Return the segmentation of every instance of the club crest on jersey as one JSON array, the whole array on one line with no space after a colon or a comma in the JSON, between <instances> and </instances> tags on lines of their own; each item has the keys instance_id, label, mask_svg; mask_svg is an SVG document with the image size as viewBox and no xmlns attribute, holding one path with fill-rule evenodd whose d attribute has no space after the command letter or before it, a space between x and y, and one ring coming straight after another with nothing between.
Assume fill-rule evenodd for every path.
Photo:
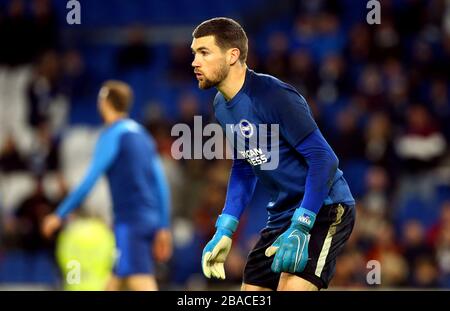
<instances>
[{"instance_id":1,"label":"club crest on jersey","mask_svg":"<svg viewBox=\"0 0 450 311\"><path fill-rule=\"evenodd\" d=\"M253 135L254 131L253 125L247 120L244 119L240 121L239 126L241 133L244 137L249 138Z\"/></svg>"}]
</instances>

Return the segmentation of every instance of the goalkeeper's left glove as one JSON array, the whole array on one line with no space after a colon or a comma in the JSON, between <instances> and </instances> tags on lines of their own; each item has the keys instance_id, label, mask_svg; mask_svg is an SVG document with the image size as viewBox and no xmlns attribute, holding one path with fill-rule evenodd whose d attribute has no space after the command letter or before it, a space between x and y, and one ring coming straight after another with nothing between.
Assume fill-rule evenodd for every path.
<instances>
[{"instance_id":1,"label":"goalkeeper's left glove","mask_svg":"<svg viewBox=\"0 0 450 311\"><path fill-rule=\"evenodd\" d=\"M219 279L225 279L224 263L231 248L232 242L231 237L236 230L239 222L236 217L226 214L221 214L216 221L216 227L217 229L215 234L205 247L202 256L202 267L204 275L208 278L212 276Z\"/></svg>"},{"instance_id":2,"label":"goalkeeper's left glove","mask_svg":"<svg viewBox=\"0 0 450 311\"><path fill-rule=\"evenodd\" d=\"M301 272L305 269L308 259L308 245L310 237L309 232L313 226L316 218L316 214L301 207L296 210L292 218L290 227L276 239L272 245L266 249L265 254L268 258L275 254L276 254L271 267L273 272L279 273L282 272L288 272L292 273Z\"/></svg>"}]
</instances>

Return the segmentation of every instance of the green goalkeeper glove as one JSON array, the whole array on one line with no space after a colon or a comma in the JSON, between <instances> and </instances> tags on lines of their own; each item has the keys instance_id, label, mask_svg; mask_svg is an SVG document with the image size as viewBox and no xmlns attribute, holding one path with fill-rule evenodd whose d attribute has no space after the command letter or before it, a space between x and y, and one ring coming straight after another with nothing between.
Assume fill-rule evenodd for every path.
<instances>
[{"instance_id":1,"label":"green goalkeeper glove","mask_svg":"<svg viewBox=\"0 0 450 311\"><path fill-rule=\"evenodd\" d=\"M220 279L225 279L224 263L231 248L232 242L231 236L236 230L239 222L236 217L226 214L221 214L216 221L216 227L217 229L215 234L205 247L203 251L202 260L202 267L204 275L208 278L214 277Z\"/></svg>"},{"instance_id":2,"label":"green goalkeeper glove","mask_svg":"<svg viewBox=\"0 0 450 311\"><path fill-rule=\"evenodd\" d=\"M313 226L317 214L300 207L295 211L291 221L290 227L276 239L272 245L266 249L265 254L268 258L276 254L271 267L273 271L277 273L284 272L288 272L292 273L301 272L305 269L308 259L308 245L310 237L309 232Z\"/></svg>"}]
</instances>

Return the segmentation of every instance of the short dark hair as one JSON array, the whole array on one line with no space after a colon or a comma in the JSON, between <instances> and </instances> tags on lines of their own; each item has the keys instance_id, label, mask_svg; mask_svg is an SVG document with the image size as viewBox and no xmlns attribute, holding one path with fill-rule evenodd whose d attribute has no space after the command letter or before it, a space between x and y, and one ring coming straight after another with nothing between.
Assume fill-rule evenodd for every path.
<instances>
[{"instance_id":1,"label":"short dark hair","mask_svg":"<svg viewBox=\"0 0 450 311\"><path fill-rule=\"evenodd\" d=\"M223 50L233 48L238 48L240 51L240 55L239 60L243 63L246 61L248 52L248 39L246 33L239 23L230 18L222 17L217 17L205 21L196 27L192 34L193 38L199 38L211 35L215 37L216 44Z\"/></svg>"},{"instance_id":2,"label":"short dark hair","mask_svg":"<svg viewBox=\"0 0 450 311\"><path fill-rule=\"evenodd\" d=\"M131 87L126 83L121 81L115 80L109 80L103 83L102 88L107 88L107 93L105 98L111 105L114 109L119 112L129 112L132 103L133 97L133 93Z\"/></svg>"}]
</instances>

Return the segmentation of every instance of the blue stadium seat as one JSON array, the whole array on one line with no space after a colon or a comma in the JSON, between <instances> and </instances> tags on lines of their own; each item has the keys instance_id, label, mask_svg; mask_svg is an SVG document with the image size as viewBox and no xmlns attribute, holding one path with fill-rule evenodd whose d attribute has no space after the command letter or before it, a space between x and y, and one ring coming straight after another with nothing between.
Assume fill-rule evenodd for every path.
<instances>
[{"instance_id":1,"label":"blue stadium seat","mask_svg":"<svg viewBox=\"0 0 450 311\"><path fill-rule=\"evenodd\" d=\"M34 253L30 258L32 265L31 263L32 270L30 274L30 281L33 283L52 285L56 285L59 280L58 269L55 262L52 257L50 253L43 251Z\"/></svg>"},{"instance_id":2,"label":"blue stadium seat","mask_svg":"<svg viewBox=\"0 0 450 311\"><path fill-rule=\"evenodd\" d=\"M26 272L27 268L26 256L25 256L23 251L11 251L4 253L0 259L0 283L25 283L27 278Z\"/></svg>"},{"instance_id":3,"label":"blue stadium seat","mask_svg":"<svg viewBox=\"0 0 450 311\"><path fill-rule=\"evenodd\" d=\"M402 228L404 223L410 220L417 220L421 222L426 228L430 228L434 224L435 224L438 218L439 211L436 207L432 202L427 202L419 197L409 196L404 202L400 202L399 209L395 213L394 218L395 224L398 229Z\"/></svg>"},{"instance_id":4,"label":"blue stadium seat","mask_svg":"<svg viewBox=\"0 0 450 311\"><path fill-rule=\"evenodd\" d=\"M439 207L446 201L450 201L450 186L446 185L438 185L436 188L436 203Z\"/></svg>"},{"instance_id":5,"label":"blue stadium seat","mask_svg":"<svg viewBox=\"0 0 450 311\"><path fill-rule=\"evenodd\" d=\"M56 286L59 279L58 270L50 254L46 252L28 252L16 250L12 251L9 251L3 254L0 258L0 283L31 284L31 283L38 284L43 284L51 286Z\"/></svg>"}]
</instances>

